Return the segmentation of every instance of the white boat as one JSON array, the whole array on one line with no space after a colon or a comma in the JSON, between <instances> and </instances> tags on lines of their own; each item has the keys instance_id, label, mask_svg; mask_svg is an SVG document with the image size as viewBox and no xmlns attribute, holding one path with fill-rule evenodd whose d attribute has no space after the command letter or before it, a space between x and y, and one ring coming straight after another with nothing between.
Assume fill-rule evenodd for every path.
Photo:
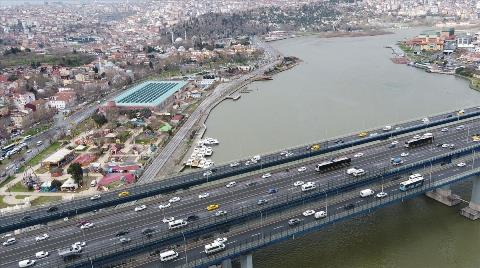
<instances>
[{"instance_id":1,"label":"white boat","mask_svg":"<svg viewBox=\"0 0 480 268\"><path fill-rule=\"evenodd\" d=\"M210 148L207 148L205 152L205 156L211 156L213 152L214 151Z\"/></svg>"}]
</instances>

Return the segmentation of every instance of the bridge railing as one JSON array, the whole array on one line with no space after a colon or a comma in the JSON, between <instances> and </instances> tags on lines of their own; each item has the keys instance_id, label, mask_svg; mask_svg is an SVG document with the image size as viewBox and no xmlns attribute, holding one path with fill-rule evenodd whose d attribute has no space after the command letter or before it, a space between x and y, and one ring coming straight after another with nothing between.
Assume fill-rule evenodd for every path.
<instances>
[{"instance_id":1,"label":"bridge railing","mask_svg":"<svg viewBox=\"0 0 480 268\"><path fill-rule=\"evenodd\" d=\"M480 168L475 168L451 177L434 181L427 180L425 184L421 187L412 189L405 192L401 191L383 198L378 198L372 199L367 203L349 210L327 215L327 217L312 222L304 223L285 229L268 232L258 236L250 237L240 242L240 245L232 248L227 248L225 251L209 256L205 254L203 258L191 260L188 264L183 264L182 267L207 267L211 265L217 264L223 260L245 255L264 247L287 240L296 236L301 236L309 232L316 231L328 225L354 217L367 214L379 208L387 206L397 202L413 198L428 191L447 185L468 179L471 177L480 175Z\"/></svg>"}]
</instances>

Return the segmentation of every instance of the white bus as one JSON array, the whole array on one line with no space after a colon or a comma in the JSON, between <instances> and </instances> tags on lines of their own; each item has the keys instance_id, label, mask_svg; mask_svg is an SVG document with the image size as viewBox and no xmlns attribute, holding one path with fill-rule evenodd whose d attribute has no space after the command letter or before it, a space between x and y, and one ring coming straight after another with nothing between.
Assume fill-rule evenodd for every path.
<instances>
[{"instance_id":1,"label":"white bus","mask_svg":"<svg viewBox=\"0 0 480 268\"><path fill-rule=\"evenodd\" d=\"M176 220L169 222L169 228L170 230L180 228L187 225L188 223L188 222L182 219L177 219L179 220Z\"/></svg>"},{"instance_id":2,"label":"white bus","mask_svg":"<svg viewBox=\"0 0 480 268\"><path fill-rule=\"evenodd\" d=\"M213 243L205 245L205 253L208 254L212 254L221 251L225 249L225 244L221 243L217 242L219 241L214 241Z\"/></svg>"},{"instance_id":3,"label":"white bus","mask_svg":"<svg viewBox=\"0 0 480 268\"><path fill-rule=\"evenodd\" d=\"M172 250L168 250L168 251L160 253L160 260L163 262L175 259L178 257L178 253L176 251Z\"/></svg>"}]
</instances>

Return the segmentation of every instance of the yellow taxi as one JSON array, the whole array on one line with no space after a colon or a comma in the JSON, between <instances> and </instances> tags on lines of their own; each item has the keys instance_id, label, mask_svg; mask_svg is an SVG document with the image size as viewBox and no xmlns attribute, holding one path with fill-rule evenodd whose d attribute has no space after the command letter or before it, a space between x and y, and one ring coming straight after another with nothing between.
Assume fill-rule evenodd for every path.
<instances>
[{"instance_id":1,"label":"yellow taxi","mask_svg":"<svg viewBox=\"0 0 480 268\"><path fill-rule=\"evenodd\" d=\"M319 150L320 149L320 145L319 144L316 144L312 145L310 149L313 151Z\"/></svg>"},{"instance_id":2,"label":"yellow taxi","mask_svg":"<svg viewBox=\"0 0 480 268\"><path fill-rule=\"evenodd\" d=\"M358 137L365 137L369 134L367 132L363 131L364 132L360 132L358 135Z\"/></svg>"},{"instance_id":3,"label":"yellow taxi","mask_svg":"<svg viewBox=\"0 0 480 268\"><path fill-rule=\"evenodd\" d=\"M480 136L478 135L473 135L472 138L473 141L476 142L480 142Z\"/></svg>"},{"instance_id":4,"label":"yellow taxi","mask_svg":"<svg viewBox=\"0 0 480 268\"><path fill-rule=\"evenodd\" d=\"M210 204L207 208L208 211L212 211L218 209L220 207L219 204Z\"/></svg>"},{"instance_id":5,"label":"yellow taxi","mask_svg":"<svg viewBox=\"0 0 480 268\"><path fill-rule=\"evenodd\" d=\"M118 195L118 197L125 197L129 196L129 192L127 191L122 191L124 192L120 192Z\"/></svg>"}]
</instances>

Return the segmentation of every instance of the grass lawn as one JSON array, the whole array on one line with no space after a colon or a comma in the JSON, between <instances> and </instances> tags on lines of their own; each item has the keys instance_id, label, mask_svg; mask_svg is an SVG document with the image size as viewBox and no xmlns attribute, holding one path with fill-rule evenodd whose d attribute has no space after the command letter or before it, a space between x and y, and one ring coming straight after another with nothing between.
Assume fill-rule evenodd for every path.
<instances>
[{"instance_id":1,"label":"grass lawn","mask_svg":"<svg viewBox=\"0 0 480 268\"><path fill-rule=\"evenodd\" d=\"M15 199L23 199L27 197L29 197L29 195L17 195L16 194Z\"/></svg>"},{"instance_id":2,"label":"grass lawn","mask_svg":"<svg viewBox=\"0 0 480 268\"><path fill-rule=\"evenodd\" d=\"M38 164L45 158L49 155L55 152L61 147L61 143L57 141L53 143L48 147L31 159L23 166L21 167L17 173L21 173L24 172L25 168L25 166L34 166Z\"/></svg>"},{"instance_id":3,"label":"grass lawn","mask_svg":"<svg viewBox=\"0 0 480 268\"><path fill-rule=\"evenodd\" d=\"M70 134L71 137L76 137L82 133L92 129L96 129L97 127L95 124L95 123L91 117L88 118L84 120L73 129L72 130Z\"/></svg>"},{"instance_id":4,"label":"grass lawn","mask_svg":"<svg viewBox=\"0 0 480 268\"><path fill-rule=\"evenodd\" d=\"M9 187L8 191L13 192L32 192L28 190L28 188L23 185L22 182L19 181L10 188Z\"/></svg>"},{"instance_id":5,"label":"grass lawn","mask_svg":"<svg viewBox=\"0 0 480 268\"><path fill-rule=\"evenodd\" d=\"M50 128L52 124L50 123L35 127L37 128L32 128L26 131L23 136L27 136L29 135L33 136L39 133L41 133L45 131Z\"/></svg>"},{"instance_id":6,"label":"grass lawn","mask_svg":"<svg viewBox=\"0 0 480 268\"><path fill-rule=\"evenodd\" d=\"M15 178L15 177L11 175L12 176L8 176L6 180L4 180L1 184L0 182L0 187L3 187L4 186Z\"/></svg>"},{"instance_id":7,"label":"grass lawn","mask_svg":"<svg viewBox=\"0 0 480 268\"><path fill-rule=\"evenodd\" d=\"M4 204L3 198L4 200L4 196L0 196L0 209L3 208L9 207L8 206L5 202Z\"/></svg>"},{"instance_id":8,"label":"grass lawn","mask_svg":"<svg viewBox=\"0 0 480 268\"><path fill-rule=\"evenodd\" d=\"M33 200L31 203L32 206L36 206L52 202L57 201L59 201L63 198L59 196L40 196Z\"/></svg>"}]
</instances>

